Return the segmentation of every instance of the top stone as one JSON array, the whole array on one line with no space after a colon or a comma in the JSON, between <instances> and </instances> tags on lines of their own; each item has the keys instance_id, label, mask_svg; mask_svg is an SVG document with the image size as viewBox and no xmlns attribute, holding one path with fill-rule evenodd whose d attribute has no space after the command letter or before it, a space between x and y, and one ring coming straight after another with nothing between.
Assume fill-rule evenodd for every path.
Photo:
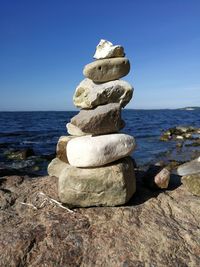
<instances>
[{"instance_id":1,"label":"top stone","mask_svg":"<svg viewBox=\"0 0 200 267\"><path fill-rule=\"evenodd\" d=\"M102 38L96 48L96 51L93 57L93 58L98 59L102 59L116 57L123 57L125 56L124 52L124 48L123 47L119 45L115 45L115 46L110 42L106 40L103 39Z\"/></svg>"}]
</instances>

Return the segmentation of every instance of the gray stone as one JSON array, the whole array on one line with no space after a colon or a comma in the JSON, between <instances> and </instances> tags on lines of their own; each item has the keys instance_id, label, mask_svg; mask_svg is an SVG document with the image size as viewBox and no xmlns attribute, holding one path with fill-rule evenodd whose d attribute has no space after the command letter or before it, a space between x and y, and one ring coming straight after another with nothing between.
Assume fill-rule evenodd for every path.
<instances>
[{"instance_id":1,"label":"gray stone","mask_svg":"<svg viewBox=\"0 0 200 267\"><path fill-rule=\"evenodd\" d=\"M200 172L200 157L198 157L198 158L189 162L185 163L181 165L177 168L177 173L181 176L183 176L193 174Z\"/></svg>"},{"instance_id":2,"label":"gray stone","mask_svg":"<svg viewBox=\"0 0 200 267\"><path fill-rule=\"evenodd\" d=\"M93 62L88 64L84 67L83 74L88 78L94 81L95 82L105 82L115 80L125 76L129 73L130 69L130 64L128 59L123 57L116 57L118 58L103 59L97 60Z\"/></svg>"},{"instance_id":3,"label":"gray stone","mask_svg":"<svg viewBox=\"0 0 200 267\"><path fill-rule=\"evenodd\" d=\"M136 183L134 170L132 160L129 156L120 160L112 164L103 167L95 168L77 168L66 164L67 167L63 169L59 177L58 192L61 202L65 203L72 206L84 207L93 206L113 206L125 204L132 196L136 189Z\"/></svg>"},{"instance_id":4,"label":"gray stone","mask_svg":"<svg viewBox=\"0 0 200 267\"><path fill-rule=\"evenodd\" d=\"M101 134L112 133L117 132L125 126L125 122L121 120L121 109L120 104L116 103L109 103L111 104L102 105L90 110L81 110L78 115L74 116L71 120L71 124L75 125L76 126L82 131L85 133L92 134Z\"/></svg>"},{"instance_id":5,"label":"gray stone","mask_svg":"<svg viewBox=\"0 0 200 267\"><path fill-rule=\"evenodd\" d=\"M194 195L200 196L200 172L197 173L189 175L183 176L181 180L182 182L189 192L190 192Z\"/></svg>"},{"instance_id":6,"label":"gray stone","mask_svg":"<svg viewBox=\"0 0 200 267\"><path fill-rule=\"evenodd\" d=\"M132 97L133 92L133 88L132 87L128 82L121 80L117 80L108 82L101 84L95 84L92 80L88 79L84 79L78 86L76 89L73 99L75 106L79 107L80 108L90 109L100 105L111 103L118 103L123 107L124 107L128 104Z\"/></svg>"},{"instance_id":7,"label":"gray stone","mask_svg":"<svg viewBox=\"0 0 200 267\"><path fill-rule=\"evenodd\" d=\"M62 161L58 158L54 158L50 163L48 166L47 171L49 176L52 176L59 177L60 174L63 169L65 168L67 163Z\"/></svg>"},{"instance_id":8,"label":"gray stone","mask_svg":"<svg viewBox=\"0 0 200 267\"><path fill-rule=\"evenodd\" d=\"M56 156L61 160L67 163L68 163L68 161L66 153L66 148L67 144L70 140L74 138L74 136L61 136L58 141L56 149Z\"/></svg>"}]
</instances>

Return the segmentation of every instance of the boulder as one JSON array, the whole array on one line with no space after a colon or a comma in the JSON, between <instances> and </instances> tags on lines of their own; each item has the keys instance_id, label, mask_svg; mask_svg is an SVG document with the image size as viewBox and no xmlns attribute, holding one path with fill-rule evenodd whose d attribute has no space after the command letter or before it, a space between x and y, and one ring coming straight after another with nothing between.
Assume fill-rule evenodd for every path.
<instances>
[{"instance_id":1,"label":"boulder","mask_svg":"<svg viewBox=\"0 0 200 267\"><path fill-rule=\"evenodd\" d=\"M183 176L181 179L181 180L183 184L187 189L190 192L194 195L200 196L200 172L194 174Z\"/></svg>"},{"instance_id":2,"label":"boulder","mask_svg":"<svg viewBox=\"0 0 200 267\"><path fill-rule=\"evenodd\" d=\"M123 107L124 107L128 104L132 97L133 92L133 88L132 87L128 82L121 80L117 80L108 82L101 84L97 84L92 81L93 80L88 79L84 79L78 86L76 89L73 99L74 103L74 105L80 108L91 109L97 106L110 103L118 103Z\"/></svg>"},{"instance_id":3,"label":"boulder","mask_svg":"<svg viewBox=\"0 0 200 267\"><path fill-rule=\"evenodd\" d=\"M111 104L102 105L90 110L81 110L78 115L74 116L71 120L71 124L75 125L85 133L94 134L103 134L117 132L122 128L126 125L125 124L121 119L121 108L119 103L109 103Z\"/></svg>"},{"instance_id":4,"label":"boulder","mask_svg":"<svg viewBox=\"0 0 200 267\"><path fill-rule=\"evenodd\" d=\"M106 40L101 39L98 45L97 45L95 53L93 57L96 59L112 58L115 57L124 57L124 48L122 46L118 45L114 45L110 42Z\"/></svg>"},{"instance_id":5,"label":"boulder","mask_svg":"<svg viewBox=\"0 0 200 267\"><path fill-rule=\"evenodd\" d=\"M67 123L66 126L68 133L73 136L83 136L87 134L88 133L85 133L80 129L76 126L71 123Z\"/></svg>"},{"instance_id":6,"label":"boulder","mask_svg":"<svg viewBox=\"0 0 200 267\"><path fill-rule=\"evenodd\" d=\"M177 168L177 171L178 175L183 176L193 174L200 172L200 157L198 157L198 158L189 162L187 162L181 165Z\"/></svg>"},{"instance_id":7,"label":"boulder","mask_svg":"<svg viewBox=\"0 0 200 267\"><path fill-rule=\"evenodd\" d=\"M0 240L0 266L46 266L50 267L71 266L133 266L137 267L142 266L168 267L181 266L200 266L200 257L198 257L200 249L199 237L200 213L200 198L189 193L183 185L173 190L162 192L158 195L137 183L137 191L127 205L116 207L102 207L80 208L70 210L59 204L57 188L58 179L54 177L36 177L32 178L17 176L9 176L1 179L0 188L0 225L1 229Z\"/></svg>"},{"instance_id":8,"label":"boulder","mask_svg":"<svg viewBox=\"0 0 200 267\"><path fill-rule=\"evenodd\" d=\"M135 147L135 142L134 137L126 134L121 134L117 133L115 134L111 134L95 136L88 135L86 136L78 137L69 141L67 147L67 155L69 162L72 166L79 167L93 167L102 166L111 162L113 162L119 159L127 156L131 154Z\"/></svg>"},{"instance_id":9,"label":"boulder","mask_svg":"<svg viewBox=\"0 0 200 267\"><path fill-rule=\"evenodd\" d=\"M136 183L133 164L131 157L127 157L114 163L107 165L103 167L95 168L81 168L74 167L68 164L66 168L64 168L59 177L58 190L59 197L62 202L71 206L81 207L98 206L113 206L125 204L132 196L136 189Z\"/></svg>"},{"instance_id":10,"label":"boulder","mask_svg":"<svg viewBox=\"0 0 200 267\"><path fill-rule=\"evenodd\" d=\"M59 177L62 170L66 167L66 163L62 161L58 158L54 158L50 163L48 166L47 171L49 176L52 176Z\"/></svg>"},{"instance_id":11,"label":"boulder","mask_svg":"<svg viewBox=\"0 0 200 267\"><path fill-rule=\"evenodd\" d=\"M118 58L102 59L98 60L88 64L84 67L83 74L88 78L94 81L99 83L104 82L115 80L125 76L129 73L130 69L130 64L128 59L123 57L116 57Z\"/></svg>"},{"instance_id":12,"label":"boulder","mask_svg":"<svg viewBox=\"0 0 200 267\"><path fill-rule=\"evenodd\" d=\"M61 136L58 141L56 149L56 156L61 160L67 163L68 163L68 161L66 153L66 148L67 144L69 141L70 140L74 138L74 136Z\"/></svg>"}]
</instances>

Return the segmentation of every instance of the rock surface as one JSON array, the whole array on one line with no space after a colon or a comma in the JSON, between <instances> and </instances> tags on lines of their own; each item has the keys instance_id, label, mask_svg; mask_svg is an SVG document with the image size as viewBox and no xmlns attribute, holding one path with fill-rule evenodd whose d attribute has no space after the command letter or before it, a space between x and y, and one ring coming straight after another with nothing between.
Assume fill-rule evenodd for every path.
<instances>
[{"instance_id":1,"label":"rock surface","mask_svg":"<svg viewBox=\"0 0 200 267\"><path fill-rule=\"evenodd\" d=\"M88 64L85 66L83 72L84 76L90 79L95 82L101 82L99 83L115 80L125 76L129 73L130 69L130 63L128 59L123 57L116 57L118 58L102 59L98 60Z\"/></svg>"},{"instance_id":2,"label":"rock surface","mask_svg":"<svg viewBox=\"0 0 200 267\"><path fill-rule=\"evenodd\" d=\"M177 173L181 176L189 175L190 174L194 174L200 172L200 157L198 157L198 158L189 162L187 162L181 165L177 168Z\"/></svg>"},{"instance_id":3,"label":"rock surface","mask_svg":"<svg viewBox=\"0 0 200 267\"><path fill-rule=\"evenodd\" d=\"M83 207L98 206L113 206L125 204L132 196L135 192L136 188L136 183L134 169L132 160L129 156L114 163L112 163L103 167L95 168L82 168L82 169L74 167L66 163L66 168L64 168L59 177L58 191L59 197L61 202L65 203L71 206Z\"/></svg>"},{"instance_id":4,"label":"rock surface","mask_svg":"<svg viewBox=\"0 0 200 267\"><path fill-rule=\"evenodd\" d=\"M70 165L77 167L93 167L102 166L111 162L113 162L119 159L127 156L131 154L135 147L135 142L134 137L126 134L107 134L109 135L90 136L90 135L86 136L78 137L69 141L67 147L67 155Z\"/></svg>"},{"instance_id":5,"label":"rock surface","mask_svg":"<svg viewBox=\"0 0 200 267\"><path fill-rule=\"evenodd\" d=\"M93 57L96 59L110 58L115 57L124 57L124 48L122 46L118 45L114 45L110 42L106 40L102 39L101 39L98 45L97 45L95 53Z\"/></svg>"},{"instance_id":6,"label":"rock surface","mask_svg":"<svg viewBox=\"0 0 200 267\"><path fill-rule=\"evenodd\" d=\"M82 131L86 133L93 134L103 134L117 132L123 127L125 126L125 124L121 119L121 109L120 104L116 103L111 103L106 105L102 105L90 110L82 110L75 116L71 119L71 124L72 124L78 127Z\"/></svg>"},{"instance_id":7,"label":"rock surface","mask_svg":"<svg viewBox=\"0 0 200 267\"><path fill-rule=\"evenodd\" d=\"M128 104L132 97L133 92L133 88L132 87L128 82L121 80L116 80L101 84L95 84L92 80L88 79L84 79L78 86L76 89L73 99L74 103L74 105L80 108L90 109L96 107L96 106L111 103L120 103L121 106L124 107Z\"/></svg>"},{"instance_id":8,"label":"rock surface","mask_svg":"<svg viewBox=\"0 0 200 267\"><path fill-rule=\"evenodd\" d=\"M186 266L200 266L200 245L199 241L200 231L200 198L193 195L187 191L183 185L173 190L168 190L159 194L150 191L139 183L136 192L128 205L121 207L103 207L74 209L73 213L56 204L51 199L58 200L57 193L57 179L53 177L47 177L31 179L24 177L13 176L1 178L0 195L0 233L0 266L29 266L36 267L90 266L132 266L136 267L147 266L163 267Z\"/></svg>"},{"instance_id":9,"label":"rock surface","mask_svg":"<svg viewBox=\"0 0 200 267\"><path fill-rule=\"evenodd\" d=\"M70 123L67 123L66 126L68 133L73 136L83 136L87 134L88 133L85 133L80 129L76 126Z\"/></svg>"},{"instance_id":10,"label":"rock surface","mask_svg":"<svg viewBox=\"0 0 200 267\"><path fill-rule=\"evenodd\" d=\"M70 140L74 138L74 136L61 136L58 141L56 149L56 154L59 159L67 163L68 163L68 161L66 153L66 148L67 144Z\"/></svg>"},{"instance_id":11,"label":"rock surface","mask_svg":"<svg viewBox=\"0 0 200 267\"><path fill-rule=\"evenodd\" d=\"M197 173L189 175L183 176L181 180L184 185L187 189L188 191L195 195L200 196L200 172L198 173Z\"/></svg>"},{"instance_id":12,"label":"rock surface","mask_svg":"<svg viewBox=\"0 0 200 267\"><path fill-rule=\"evenodd\" d=\"M56 158L52 160L48 166L47 173L48 171L49 176L52 176L59 177L60 174L62 170L66 167L66 163L62 161L58 158Z\"/></svg>"}]
</instances>

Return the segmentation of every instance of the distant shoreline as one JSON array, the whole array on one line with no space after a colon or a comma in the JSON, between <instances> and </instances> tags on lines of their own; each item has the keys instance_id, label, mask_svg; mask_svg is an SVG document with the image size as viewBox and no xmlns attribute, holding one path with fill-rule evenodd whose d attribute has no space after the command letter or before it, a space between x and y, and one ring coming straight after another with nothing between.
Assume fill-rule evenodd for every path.
<instances>
[{"instance_id":1,"label":"distant shoreline","mask_svg":"<svg viewBox=\"0 0 200 267\"><path fill-rule=\"evenodd\" d=\"M200 110L200 107L184 107L182 108L165 108L161 109L157 108L142 109L138 108L139 109L135 108L135 109L130 108L126 108L122 110L127 110L144 111L142 110L146 111L167 110L175 111L173 110L181 110L185 111L196 110ZM6 112L10 113L19 112L75 112L79 111L79 109L75 109L73 110L0 110L1 113Z\"/></svg>"}]
</instances>

